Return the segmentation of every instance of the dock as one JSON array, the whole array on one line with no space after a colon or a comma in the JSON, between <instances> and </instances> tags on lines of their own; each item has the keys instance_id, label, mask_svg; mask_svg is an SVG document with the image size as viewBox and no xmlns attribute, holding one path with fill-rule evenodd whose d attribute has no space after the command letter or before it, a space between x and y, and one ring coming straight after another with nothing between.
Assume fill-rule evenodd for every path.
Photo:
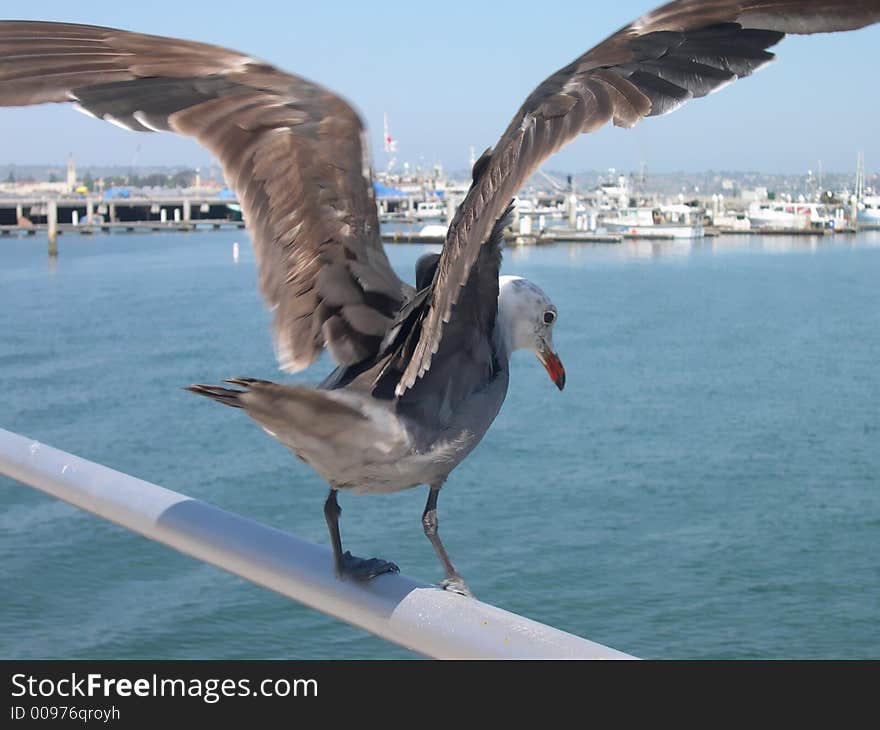
<instances>
[{"instance_id":1,"label":"dock","mask_svg":"<svg viewBox=\"0 0 880 730\"><path fill-rule=\"evenodd\" d=\"M150 196L143 194L126 197L103 198L97 195L58 197L16 197L0 198L0 236L31 236L41 233L49 236L49 255L57 255L56 235L65 234L93 235L103 233L183 232L245 228L239 202L234 198L215 195L187 195L180 192ZM600 232L582 226L578 216L569 216L569 225L544 227L544 215L523 214L505 234L505 243L509 246L546 245L556 243L618 244L628 240L672 240L677 237L664 230L627 230ZM860 223L853 225L841 219L835 229L815 226L743 228L705 225L703 234L708 237L721 235L800 236L823 236L833 234L853 234L863 230L877 229L875 225ZM410 229L382 232L381 239L387 244L404 243L442 245L445 240L443 225L428 225L424 234L416 224ZM413 207L414 203L407 198L408 204L403 211L388 212L388 200L379 201L379 220L385 224L425 223L429 218L420 216ZM452 216L453 206L446 219L447 224Z\"/></svg>"},{"instance_id":2,"label":"dock","mask_svg":"<svg viewBox=\"0 0 880 730\"><path fill-rule=\"evenodd\" d=\"M519 234L511 232L506 233L504 237L505 243L510 246L535 245L547 245L555 243L600 243L613 244L622 242L623 236L615 234L606 234L577 230L554 229L537 234ZM386 243L413 243L442 245L445 241L445 236L432 234L421 234L417 232L398 232L382 233L382 241Z\"/></svg>"},{"instance_id":3,"label":"dock","mask_svg":"<svg viewBox=\"0 0 880 730\"><path fill-rule=\"evenodd\" d=\"M836 233L834 229L817 228L810 227L800 228L759 227L746 229L734 228L723 228L717 229L716 235L720 234L725 235L751 235L774 236L823 236L830 233Z\"/></svg>"},{"instance_id":4,"label":"dock","mask_svg":"<svg viewBox=\"0 0 880 730\"><path fill-rule=\"evenodd\" d=\"M624 236L617 234L605 234L592 231L561 229L548 229L542 232L538 238L541 243L569 243L573 242L584 243L621 243Z\"/></svg>"},{"instance_id":5,"label":"dock","mask_svg":"<svg viewBox=\"0 0 880 730\"><path fill-rule=\"evenodd\" d=\"M20 228L42 230L40 226L47 227L53 217L58 231L92 227L93 232L99 228L106 231L121 226L126 230L135 230L139 227L154 230L177 230L176 226L206 225L211 227L242 223L239 203L235 198L212 196L191 196L180 194L162 194L154 196L137 196L105 198L96 195L59 197L18 197L0 198L0 231L13 232Z\"/></svg>"},{"instance_id":6,"label":"dock","mask_svg":"<svg viewBox=\"0 0 880 730\"><path fill-rule=\"evenodd\" d=\"M409 243L432 244L443 245L446 236L430 234L424 235L417 232L403 231L394 231L396 232L384 233L381 234L381 240L386 243Z\"/></svg>"},{"instance_id":7,"label":"dock","mask_svg":"<svg viewBox=\"0 0 880 730\"><path fill-rule=\"evenodd\" d=\"M90 235L102 233L127 232L162 232L177 231L186 232L200 230L241 229L246 228L244 222L224 219L201 219L188 222L160 221L133 221L93 224L84 223L80 224L56 224L56 230L58 235L67 233L71 234ZM48 232L49 224L12 225L0 225L0 235L34 235Z\"/></svg>"}]
</instances>

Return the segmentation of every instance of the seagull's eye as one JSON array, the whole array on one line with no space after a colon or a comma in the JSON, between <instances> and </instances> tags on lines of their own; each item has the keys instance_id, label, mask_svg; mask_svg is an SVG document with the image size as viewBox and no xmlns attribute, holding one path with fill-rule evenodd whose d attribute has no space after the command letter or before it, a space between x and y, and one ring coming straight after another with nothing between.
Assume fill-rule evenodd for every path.
<instances>
[{"instance_id":1,"label":"seagull's eye","mask_svg":"<svg viewBox=\"0 0 880 730\"><path fill-rule=\"evenodd\" d=\"M543 317L543 322L547 325L553 324L556 318L556 314L553 310L549 310L544 312Z\"/></svg>"}]
</instances>

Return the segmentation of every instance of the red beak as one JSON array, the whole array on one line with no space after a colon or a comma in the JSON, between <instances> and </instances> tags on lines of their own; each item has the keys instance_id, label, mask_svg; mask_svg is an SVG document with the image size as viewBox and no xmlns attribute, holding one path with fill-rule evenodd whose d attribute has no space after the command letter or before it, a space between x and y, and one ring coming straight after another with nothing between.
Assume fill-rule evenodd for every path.
<instances>
[{"instance_id":1,"label":"red beak","mask_svg":"<svg viewBox=\"0 0 880 730\"><path fill-rule=\"evenodd\" d=\"M544 366L551 379L560 391L564 388L566 380L565 371L561 362L556 353L549 350L545 350L539 354L539 358Z\"/></svg>"}]
</instances>

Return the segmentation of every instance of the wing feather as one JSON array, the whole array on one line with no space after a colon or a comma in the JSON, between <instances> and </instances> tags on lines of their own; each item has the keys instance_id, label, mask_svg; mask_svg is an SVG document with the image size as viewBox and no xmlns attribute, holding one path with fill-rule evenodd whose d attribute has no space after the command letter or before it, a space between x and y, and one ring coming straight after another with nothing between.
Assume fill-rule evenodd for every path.
<instances>
[{"instance_id":1,"label":"wing feather","mask_svg":"<svg viewBox=\"0 0 880 730\"><path fill-rule=\"evenodd\" d=\"M135 131L167 130L195 138L220 160L229 183L238 194L257 257L261 292L274 313L276 351L282 368L298 371L312 363L326 345L339 364L351 364L374 353L395 312L415 291L395 275L383 249L360 118L347 102L324 88L232 50L195 42L84 25L0 20L0 105L23 105L50 102L74 102L84 111ZM326 268L334 272L318 282Z\"/></svg>"},{"instance_id":2,"label":"wing feather","mask_svg":"<svg viewBox=\"0 0 880 730\"><path fill-rule=\"evenodd\" d=\"M609 122L630 128L645 117L670 113L692 98L701 97L759 69L775 57L767 50L789 33L807 34L860 28L880 20L880 0L676 0L654 10L621 29L542 82L527 98L494 148L481 157L473 184L450 226L416 347L395 391L400 396L428 371L450 316L491 229L505 207L541 162L581 133L591 132Z\"/></svg>"}]
</instances>

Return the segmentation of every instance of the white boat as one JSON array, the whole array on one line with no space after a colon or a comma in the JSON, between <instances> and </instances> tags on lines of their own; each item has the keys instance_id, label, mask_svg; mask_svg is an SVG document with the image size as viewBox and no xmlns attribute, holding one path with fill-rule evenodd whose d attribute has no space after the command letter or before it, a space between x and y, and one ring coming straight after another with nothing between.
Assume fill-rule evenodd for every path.
<instances>
[{"instance_id":1,"label":"white boat","mask_svg":"<svg viewBox=\"0 0 880 730\"><path fill-rule=\"evenodd\" d=\"M827 228L834 225L834 219L830 211L825 205L803 202L784 202L770 201L768 202L753 202L749 207L747 214L752 228L789 228L793 229L810 228Z\"/></svg>"},{"instance_id":2,"label":"white boat","mask_svg":"<svg viewBox=\"0 0 880 730\"><path fill-rule=\"evenodd\" d=\"M862 198L858 205L857 218L857 222L862 225L873 226L880 226L880 196L867 196Z\"/></svg>"},{"instance_id":3,"label":"white boat","mask_svg":"<svg viewBox=\"0 0 880 730\"><path fill-rule=\"evenodd\" d=\"M448 230L448 226L444 224L430 224L422 227L418 235L421 237L436 237L445 238Z\"/></svg>"},{"instance_id":4,"label":"white boat","mask_svg":"<svg viewBox=\"0 0 880 730\"><path fill-rule=\"evenodd\" d=\"M617 233L627 237L665 239L687 239L702 238L704 234L703 224L697 220L697 211L685 205L676 205L657 208L640 207L619 209L610 215L605 215L599 223L610 233Z\"/></svg>"},{"instance_id":5,"label":"white boat","mask_svg":"<svg viewBox=\"0 0 880 730\"><path fill-rule=\"evenodd\" d=\"M445 219L447 213L445 201L421 201L416 204L415 217L419 220L435 219L440 220Z\"/></svg>"},{"instance_id":6,"label":"white boat","mask_svg":"<svg viewBox=\"0 0 880 730\"><path fill-rule=\"evenodd\" d=\"M521 215L527 215L535 213L536 206L534 201L527 198L523 198L517 197L515 200L516 210Z\"/></svg>"},{"instance_id":7,"label":"white boat","mask_svg":"<svg viewBox=\"0 0 880 730\"><path fill-rule=\"evenodd\" d=\"M716 227L720 229L743 230L750 230L751 226L751 221L742 213L724 213L714 216L712 223Z\"/></svg>"}]
</instances>

